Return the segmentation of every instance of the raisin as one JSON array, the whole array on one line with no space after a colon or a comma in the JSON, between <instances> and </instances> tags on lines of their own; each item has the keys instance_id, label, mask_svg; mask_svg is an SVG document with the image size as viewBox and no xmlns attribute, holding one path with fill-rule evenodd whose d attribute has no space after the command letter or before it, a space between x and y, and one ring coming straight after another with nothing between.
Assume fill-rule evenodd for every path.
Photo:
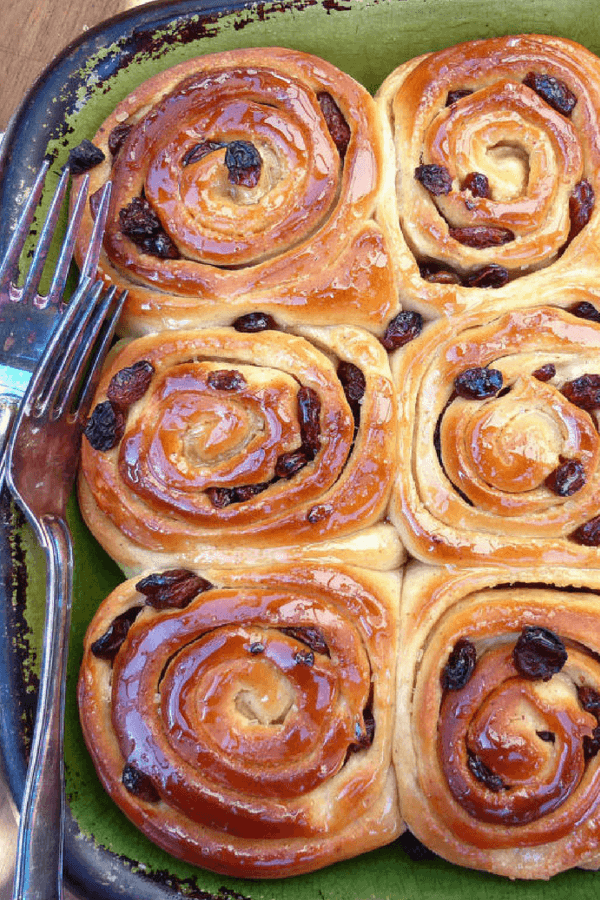
<instances>
[{"instance_id":1,"label":"raisin","mask_svg":"<svg viewBox=\"0 0 600 900\"><path fill-rule=\"evenodd\" d=\"M456 644L450 654L441 676L441 682L443 690L461 690L469 681L473 673L476 664L477 658L476 648L469 640L461 638Z\"/></svg>"},{"instance_id":2,"label":"raisin","mask_svg":"<svg viewBox=\"0 0 600 900\"><path fill-rule=\"evenodd\" d=\"M108 399L117 406L126 408L139 400L148 390L154 371L153 365L148 360L141 360L130 366L119 370L110 381L107 391Z\"/></svg>"},{"instance_id":3,"label":"raisin","mask_svg":"<svg viewBox=\"0 0 600 900\"><path fill-rule=\"evenodd\" d=\"M594 689L588 686L583 685L577 687L578 698L581 705L585 711L590 713L595 716L598 721L600 721L600 693Z\"/></svg>"},{"instance_id":4,"label":"raisin","mask_svg":"<svg viewBox=\"0 0 600 900\"><path fill-rule=\"evenodd\" d=\"M101 149L97 147L88 139L84 139L80 144L70 150L67 163L72 175L79 175L93 168L105 160L105 155Z\"/></svg>"},{"instance_id":5,"label":"raisin","mask_svg":"<svg viewBox=\"0 0 600 900\"><path fill-rule=\"evenodd\" d=\"M392 351L401 347L415 338L421 333L423 326L423 319L420 313L413 311L403 311L399 313L388 323L381 341L383 345L388 351Z\"/></svg>"},{"instance_id":6,"label":"raisin","mask_svg":"<svg viewBox=\"0 0 600 900\"><path fill-rule=\"evenodd\" d=\"M572 403L580 408L588 411L600 408L600 375L596 374L586 374L564 384L561 390L564 396Z\"/></svg>"},{"instance_id":7,"label":"raisin","mask_svg":"<svg viewBox=\"0 0 600 900\"><path fill-rule=\"evenodd\" d=\"M536 379L543 382L547 382L551 380L556 374L556 368L554 364L550 363L542 366L535 370L532 374Z\"/></svg>"},{"instance_id":8,"label":"raisin","mask_svg":"<svg viewBox=\"0 0 600 900\"><path fill-rule=\"evenodd\" d=\"M314 666L314 654L310 649L305 651L299 651L294 654L293 658L295 663L301 665Z\"/></svg>"},{"instance_id":9,"label":"raisin","mask_svg":"<svg viewBox=\"0 0 600 900\"><path fill-rule=\"evenodd\" d=\"M541 73L529 72L525 78L523 83L534 91L547 103L554 109L565 116L570 116L577 102L577 97L568 87L563 81L553 76Z\"/></svg>"},{"instance_id":10,"label":"raisin","mask_svg":"<svg viewBox=\"0 0 600 900\"><path fill-rule=\"evenodd\" d=\"M207 140L195 145L184 154L182 161L182 165L185 167L199 161L211 153L226 146L226 144L222 142L218 142Z\"/></svg>"},{"instance_id":11,"label":"raisin","mask_svg":"<svg viewBox=\"0 0 600 900\"><path fill-rule=\"evenodd\" d=\"M220 509L224 508L234 502L234 497L232 489L226 488L217 487L213 488L207 488L206 493L213 507Z\"/></svg>"},{"instance_id":12,"label":"raisin","mask_svg":"<svg viewBox=\"0 0 600 900\"><path fill-rule=\"evenodd\" d=\"M594 547L600 546L600 516L597 516L580 526L571 534L571 538L576 542L582 545Z\"/></svg>"},{"instance_id":13,"label":"raisin","mask_svg":"<svg viewBox=\"0 0 600 900\"><path fill-rule=\"evenodd\" d=\"M132 624L143 607L139 606L134 606L115 617L106 632L99 638L91 644L91 652L98 658L112 661L123 643Z\"/></svg>"},{"instance_id":14,"label":"raisin","mask_svg":"<svg viewBox=\"0 0 600 900\"><path fill-rule=\"evenodd\" d=\"M595 305L588 301L581 301L574 304L568 308L569 312L577 317L583 318L591 321L600 322L600 310Z\"/></svg>"},{"instance_id":15,"label":"raisin","mask_svg":"<svg viewBox=\"0 0 600 900\"><path fill-rule=\"evenodd\" d=\"M268 314L261 312L254 312L238 317L233 323L233 327L236 331L246 333L254 333L266 330L276 330L278 326L274 318Z\"/></svg>"},{"instance_id":16,"label":"raisin","mask_svg":"<svg viewBox=\"0 0 600 900\"><path fill-rule=\"evenodd\" d=\"M544 742L555 744L556 736L553 732L545 730L540 731L536 731L537 736Z\"/></svg>"},{"instance_id":17,"label":"raisin","mask_svg":"<svg viewBox=\"0 0 600 900\"><path fill-rule=\"evenodd\" d=\"M461 186L461 190L469 190L473 196L484 198L491 198L491 192L488 178L485 174L476 172L470 172L465 178Z\"/></svg>"},{"instance_id":18,"label":"raisin","mask_svg":"<svg viewBox=\"0 0 600 900\"><path fill-rule=\"evenodd\" d=\"M86 425L83 433L94 450L101 451L107 451L114 448L120 442L125 430L125 418L122 411L109 400L107 400L96 405Z\"/></svg>"},{"instance_id":19,"label":"raisin","mask_svg":"<svg viewBox=\"0 0 600 900\"><path fill-rule=\"evenodd\" d=\"M281 628L282 633L294 638L307 646L315 652L328 656L330 656L330 651L324 636L321 630L314 626L290 626Z\"/></svg>"},{"instance_id":20,"label":"raisin","mask_svg":"<svg viewBox=\"0 0 600 900\"><path fill-rule=\"evenodd\" d=\"M338 364L337 374L343 388L347 400L351 409L356 423L359 424L361 404L366 388L366 380L364 375L360 368L350 362L342 361Z\"/></svg>"},{"instance_id":21,"label":"raisin","mask_svg":"<svg viewBox=\"0 0 600 900\"><path fill-rule=\"evenodd\" d=\"M308 458L305 452L301 449L292 451L281 454L278 458L275 467L275 474L280 478L286 479L290 478L307 465Z\"/></svg>"},{"instance_id":22,"label":"raisin","mask_svg":"<svg viewBox=\"0 0 600 900\"><path fill-rule=\"evenodd\" d=\"M423 844L407 829L397 840L398 844L411 861L417 862L422 861L430 861L436 858L436 855Z\"/></svg>"},{"instance_id":23,"label":"raisin","mask_svg":"<svg viewBox=\"0 0 600 900\"><path fill-rule=\"evenodd\" d=\"M539 679L547 681L562 669L567 659L568 654L561 639L548 629L538 626L525 626L513 650L513 659L516 669L522 676L532 679Z\"/></svg>"},{"instance_id":24,"label":"raisin","mask_svg":"<svg viewBox=\"0 0 600 900\"><path fill-rule=\"evenodd\" d=\"M593 729L592 737L585 735L583 738L583 745L584 757L586 761L596 756L600 750L600 724Z\"/></svg>"},{"instance_id":25,"label":"raisin","mask_svg":"<svg viewBox=\"0 0 600 900\"><path fill-rule=\"evenodd\" d=\"M430 193L436 196L448 194L452 189L452 178L446 167L433 164L423 164L415 168L415 177L426 189Z\"/></svg>"},{"instance_id":26,"label":"raisin","mask_svg":"<svg viewBox=\"0 0 600 900\"><path fill-rule=\"evenodd\" d=\"M247 382L243 375L237 370L226 369L222 370L215 370L209 373L207 380L207 384L214 389L224 391L239 391L247 387Z\"/></svg>"},{"instance_id":27,"label":"raisin","mask_svg":"<svg viewBox=\"0 0 600 900\"><path fill-rule=\"evenodd\" d=\"M142 197L134 197L127 206L119 210L119 219L122 232L146 253L162 258L179 259L179 253L175 245L170 238L164 231L159 218L147 200Z\"/></svg>"},{"instance_id":28,"label":"raisin","mask_svg":"<svg viewBox=\"0 0 600 900\"><path fill-rule=\"evenodd\" d=\"M506 790L510 787L505 783L501 777L497 775L487 766L483 762L478 756L468 751L467 764L471 772L477 780L484 784L488 789L495 793Z\"/></svg>"},{"instance_id":29,"label":"raisin","mask_svg":"<svg viewBox=\"0 0 600 900\"><path fill-rule=\"evenodd\" d=\"M321 403L316 391L308 387L301 387L297 393L298 415L302 439L302 448L309 459L313 459L320 448L320 419Z\"/></svg>"},{"instance_id":30,"label":"raisin","mask_svg":"<svg viewBox=\"0 0 600 900\"><path fill-rule=\"evenodd\" d=\"M117 155L131 131L133 126L125 122L123 122L115 126L110 133L108 140L108 146L113 158Z\"/></svg>"},{"instance_id":31,"label":"raisin","mask_svg":"<svg viewBox=\"0 0 600 900\"><path fill-rule=\"evenodd\" d=\"M475 225L474 226L456 227L449 227L449 235L458 242L466 246L478 249L483 249L504 244L514 240L514 233L509 229L501 227L494 227Z\"/></svg>"},{"instance_id":32,"label":"raisin","mask_svg":"<svg viewBox=\"0 0 600 900\"><path fill-rule=\"evenodd\" d=\"M261 642L254 642L250 645L249 650L251 654L256 655L263 653L265 650L265 645Z\"/></svg>"},{"instance_id":33,"label":"raisin","mask_svg":"<svg viewBox=\"0 0 600 900\"><path fill-rule=\"evenodd\" d=\"M200 576L186 569L173 569L147 576L136 583L135 588L146 597L146 604L156 609L174 608L181 609L185 607L199 594L212 588L212 584Z\"/></svg>"},{"instance_id":34,"label":"raisin","mask_svg":"<svg viewBox=\"0 0 600 900\"><path fill-rule=\"evenodd\" d=\"M456 377L454 383L454 387L457 394L461 397L467 399L484 399L492 397L498 394L502 387L503 383L503 377L500 371L492 368L484 367L475 367L464 370Z\"/></svg>"},{"instance_id":35,"label":"raisin","mask_svg":"<svg viewBox=\"0 0 600 900\"><path fill-rule=\"evenodd\" d=\"M563 497L571 496L578 491L583 488L586 482L586 474L583 464L577 459L563 461L545 480L546 486L557 495Z\"/></svg>"},{"instance_id":36,"label":"raisin","mask_svg":"<svg viewBox=\"0 0 600 900\"><path fill-rule=\"evenodd\" d=\"M355 740L348 749L352 752L357 752L361 750L368 749L373 743L375 732L375 721L371 707L367 707L363 712L363 721L362 725L358 721L355 725Z\"/></svg>"},{"instance_id":37,"label":"raisin","mask_svg":"<svg viewBox=\"0 0 600 900\"><path fill-rule=\"evenodd\" d=\"M506 268L494 263L488 265L474 271L464 278L463 284L468 287L490 288L495 289L502 287L509 281L509 273Z\"/></svg>"},{"instance_id":38,"label":"raisin","mask_svg":"<svg viewBox=\"0 0 600 900\"><path fill-rule=\"evenodd\" d=\"M351 130L339 107L336 102L330 94L326 92L317 93L317 98L329 132L335 144L341 158L344 158L351 136Z\"/></svg>"},{"instance_id":39,"label":"raisin","mask_svg":"<svg viewBox=\"0 0 600 900\"><path fill-rule=\"evenodd\" d=\"M570 229L568 240L572 240L583 228L590 220L595 204L595 195L594 190L590 182L584 179L575 185L569 199Z\"/></svg>"},{"instance_id":40,"label":"raisin","mask_svg":"<svg viewBox=\"0 0 600 900\"><path fill-rule=\"evenodd\" d=\"M329 504L319 504L312 507L307 514L307 520L312 524L317 524L332 515L333 511L333 507Z\"/></svg>"},{"instance_id":41,"label":"raisin","mask_svg":"<svg viewBox=\"0 0 600 900\"><path fill-rule=\"evenodd\" d=\"M132 764L128 763L124 767L122 774L122 782L127 791L137 798L146 802L152 803L156 803L160 800L160 796L150 777L142 772Z\"/></svg>"},{"instance_id":42,"label":"raisin","mask_svg":"<svg viewBox=\"0 0 600 900\"><path fill-rule=\"evenodd\" d=\"M232 498L231 502L246 502L269 487L269 482L264 482L264 483L244 485L236 487L232 489Z\"/></svg>"},{"instance_id":43,"label":"raisin","mask_svg":"<svg viewBox=\"0 0 600 900\"><path fill-rule=\"evenodd\" d=\"M234 141L227 145L225 164L228 170L228 177L230 182L235 185L241 185L252 189L258 184L262 168L262 159L257 149L252 143L245 141Z\"/></svg>"}]
</instances>

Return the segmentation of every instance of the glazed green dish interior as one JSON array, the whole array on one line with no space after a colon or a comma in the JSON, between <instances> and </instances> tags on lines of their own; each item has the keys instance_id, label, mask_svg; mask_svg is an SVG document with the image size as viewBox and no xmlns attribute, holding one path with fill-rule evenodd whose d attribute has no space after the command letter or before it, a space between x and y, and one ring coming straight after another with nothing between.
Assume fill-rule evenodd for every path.
<instances>
[{"instance_id":1,"label":"glazed green dish interior","mask_svg":"<svg viewBox=\"0 0 600 900\"><path fill-rule=\"evenodd\" d=\"M475 0L335 0L331 2L269 3L203 20L201 11L160 31L131 51L131 44L104 44L99 40L83 74L80 107L70 116L67 136L54 140L57 167L64 162L69 148L93 134L118 101L154 73L197 55L243 46L285 46L319 55L347 72L373 93L394 68L411 57L470 39L526 32L553 34L570 38L600 54L600 21L595 0L570 0L569 4L545 0L504 0L494 3ZM368 900L427 900L444 896L450 900L468 896L474 900L500 900L517 895L524 900L589 897L599 876L583 871L572 871L544 883L514 882L449 865L440 859L411 860L398 843L309 875L269 882L229 879L185 865L154 846L133 827L103 791L84 746L78 718L75 690L85 630L97 606L121 579L121 573L88 533L73 501L70 512L76 563L66 726L67 790L72 812L83 834L125 860L123 865L148 874L157 873L179 884L217 895L224 884L244 897L269 900ZM44 602L43 564L29 535L23 536L28 572L28 592L26 613L29 664L36 669L41 640ZM120 54L128 61L99 80L104 64Z\"/></svg>"}]
</instances>

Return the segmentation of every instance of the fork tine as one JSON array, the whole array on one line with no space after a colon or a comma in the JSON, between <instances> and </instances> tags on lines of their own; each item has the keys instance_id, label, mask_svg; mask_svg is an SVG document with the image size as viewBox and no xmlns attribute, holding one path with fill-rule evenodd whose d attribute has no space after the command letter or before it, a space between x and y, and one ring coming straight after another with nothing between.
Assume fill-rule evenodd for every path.
<instances>
[{"instance_id":1,"label":"fork tine","mask_svg":"<svg viewBox=\"0 0 600 900\"><path fill-rule=\"evenodd\" d=\"M8 291L11 282L18 268L20 257L34 217L36 208L41 197L47 172L50 165L49 160L45 160L38 172L29 195L23 207L10 241L5 256L0 267L0 290Z\"/></svg>"},{"instance_id":2,"label":"fork tine","mask_svg":"<svg viewBox=\"0 0 600 900\"><path fill-rule=\"evenodd\" d=\"M86 256L81 268L81 277L87 277L94 278L97 270L102 245L104 230L108 214L112 185L109 180L103 187L95 217L94 224Z\"/></svg>"},{"instance_id":3,"label":"fork tine","mask_svg":"<svg viewBox=\"0 0 600 900\"><path fill-rule=\"evenodd\" d=\"M58 303L62 297L65 287L74 251L76 238L84 211L89 181L83 180L76 194L73 207L62 242L59 255L53 277L47 295L46 302L54 304Z\"/></svg>"},{"instance_id":4,"label":"fork tine","mask_svg":"<svg viewBox=\"0 0 600 900\"><path fill-rule=\"evenodd\" d=\"M66 194L70 173L68 168L64 168L55 193L52 198L44 224L39 234L32 260L22 290L22 302L29 302L33 300L37 292L45 263L55 231L62 204ZM86 174L85 178L90 179Z\"/></svg>"}]
</instances>

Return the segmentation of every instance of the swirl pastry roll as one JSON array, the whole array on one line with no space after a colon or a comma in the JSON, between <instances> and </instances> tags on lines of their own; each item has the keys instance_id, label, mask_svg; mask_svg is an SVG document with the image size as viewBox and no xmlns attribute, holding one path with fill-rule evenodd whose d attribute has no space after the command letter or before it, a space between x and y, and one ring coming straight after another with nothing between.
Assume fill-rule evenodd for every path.
<instances>
[{"instance_id":1,"label":"swirl pastry roll","mask_svg":"<svg viewBox=\"0 0 600 900\"><path fill-rule=\"evenodd\" d=\"M123 333L137 335L167 328L230 324L234 317L262 308L288 323L335 324L344 321L378 332L399 307L393 269L384 235L373 214L383 185L383 137L374 100L361 85L329 63L306 53L278 48L252 48L212 54L180 64L147 80L117 106L94 137L90 189L92 200L79 236L78 255L85 254L94 213L93 196L109 178L114 185L100 269L104 278L129 291L121 327Z\"/></svg>"},{"instance_id":2,"label":"swirl pastry roll","mask_svg":"<svg viewBox=\"0 0 600 900\"><path fill-rule=\"evenodd\" d=\"M128 817L152 840L178 858L217 872L242 877L275 878L309 871L391 842L403 829L398 813L396 783L391 759L394 679L400 580L396 573L370 573L349 568L277 566L271 569L233 572L178 570L157 571L121 584L100 606L87 632L79 685L79 707L85 738L103 786Z\"/></svg>"},{"instance_id":3,"label":"swirl pastry roll","mask_svg":"<svg viewBox=\"0 0 600 900\"><path fill-rule=\"evenodd\" d=\"M401 602L402 651L398 679L395 756L402 810L408 828L430 849L456 864L521 879L545 879L572 867L598 868L600 860L600 570L568 570L557 566L548 579L539 570L514 568L508 580L505 570L486 568L449 570L413 562L406 569Z\"/></svg>"},{"instance_id":4,"label":"swirl pastry roll","mask_svg":"<svg viewBox=\"0 0 600 900\"><path fill-rule=\"evenodd\" d=\"M421 561L469 565L483 563L507 565L600 565L600 437L598 431L600 403L600 323L584 316L599 315L584 291L570 291L568 309L546 306L504 313L481 325L474 314L430 323L420 336L393 357L394 376L399 392L399 467L393 493L391 515L409 551Z\"/></svg>"},{"instance_id":5,"label":"swirl pastry roll","mask_svg":"<svg viewBox=\"0 0 600 900\"><path fill-rule=\"evenodd\" d=\"M376 97L392 135L397 154L380 214L393 236L402 298L426 314L435 315L491 306L495 309L524 304L541 290L576 270L581 283L595 284L600 266L598 198L600 162L600 60L586 48L563 38L535 35L521 35L468 42L411 60L397 68L383 83Z\"/></svg>"},{"instance_id":6,"label":"swirl pastry roll","mask_svg":"<svg viewBox=\"0 0 600 900\"><path fill-rule=\"evenodd\" d=\"M353 561L371 568L389 569L404 561L395 528L385 520L396 463L395 400L387 353L369 332L349 327L305 330L303 336L270 328L252 333L229 328L166 332L124 342L105 368L83 440L79 488L80 506L89 528L113 558L128 572L177 563L255 565L267 554L280 560L298 558Z\"/></svg>"}]
</instances>

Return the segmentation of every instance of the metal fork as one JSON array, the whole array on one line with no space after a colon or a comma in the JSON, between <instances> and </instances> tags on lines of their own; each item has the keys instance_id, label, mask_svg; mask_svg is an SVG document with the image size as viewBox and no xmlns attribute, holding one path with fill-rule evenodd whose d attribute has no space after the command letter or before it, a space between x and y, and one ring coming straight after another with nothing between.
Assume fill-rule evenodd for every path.
<instances>
[{"instance_id":1,"label":"metal fork","mask_svg":"<svg viewBox=\"0 0 600 900\"><path fill-rule=\"evenodd\" d=\"M0 265L0 490L3 482L3 451L15 412L22 399L34 369L57 321L71 263L76 236L84 209L90 177L85 176L74 200L73 211L60 247L53 276L46 296L39 294L40 284L56 230L69 179L69 169L64 169L48 208L23 285L19 288L18 279L19 265L44 188L50 163L46 160L38 172L28 197L23 206L4 257ZM101 196L93 233L83 266L80 271L79 286L95 275L110 196L110 185Z\"/></svg>"},{"instance_id":2,"label":"metal fork","mask_svg":"<svg viewBox=\"0 0 600 900\"><path fill-rule=\"evenodd\" d=\"M102 293L102 282L82 285L67 307L39 363L13 427L7 450L6 481L47 553L47 601L39 694L32 747L21 812L13 900L55 900L62 897L62 862L64 813L63 729L66 670L71 603L73 558L71 537L64 510L75 478L81 437L100 370L126 295L116 296L116 287Z\"/></svg>"}]
</instances>

